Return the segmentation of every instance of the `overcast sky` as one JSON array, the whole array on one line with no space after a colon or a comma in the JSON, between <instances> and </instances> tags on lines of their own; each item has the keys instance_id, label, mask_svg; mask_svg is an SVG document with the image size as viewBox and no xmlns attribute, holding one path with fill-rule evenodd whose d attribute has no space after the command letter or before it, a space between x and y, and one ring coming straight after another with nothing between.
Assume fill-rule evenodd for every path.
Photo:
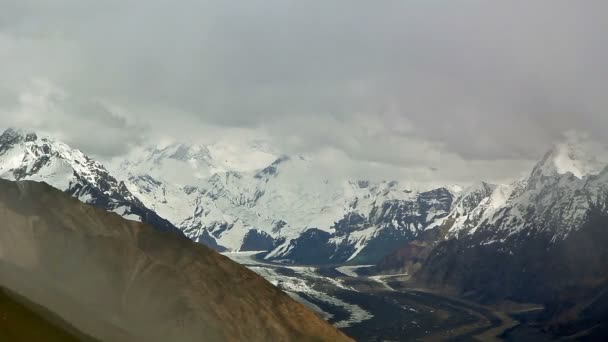
<instances>
[{"instance_id":1,"label":"overcast sky","mask_svg":"<svg viewBox=\"0 0 608 342\"><path fill-rule=\"evenodd\" d=\"M480 179L499 180L522 176L552 143L573 130L607 144L608 140L608 1L473 1L255 0L242 1L0 0L0 126L20 126L50 133L93 155L108 158L125 153L130 147L169 137L207 142L219 139L264 138L284 153L312 153L346 174L464 182Z\"/></svg>"}]
</instances>

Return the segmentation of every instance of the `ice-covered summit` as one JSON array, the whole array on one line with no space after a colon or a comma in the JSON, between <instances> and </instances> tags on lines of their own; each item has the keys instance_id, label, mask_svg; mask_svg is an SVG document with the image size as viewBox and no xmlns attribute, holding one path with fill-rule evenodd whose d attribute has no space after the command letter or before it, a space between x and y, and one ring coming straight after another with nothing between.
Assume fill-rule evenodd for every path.
<instances>
[{"instance_id":1,"label":"ice-covered summit","mask_svg":"<svg viewBox=\"0 0 608 342\"><path fill-rule=\"evenodd\" d=\"M246 143L238 141L232 143L219 141L206 145L182 143L165 144L142 149L123 159L113 171L144 204L172 222L193 239L219 249L240 250L269 250L274 258L298 258L297 254L308 248L328 248L336 261L366 255L366 247L379 240L390 239L397 243L411 236L447 212L455 195L453 190L419 187L395 181L342 178L331 174L310 155L281 155L262 142ZM325 240L312 243L305 237L320 232Z\"/></svg>"},{"instance_id":2,"label":"ice-covered summit","mask_svg":"<svg viewBox=\"0 0 608 342\"><path fill-rule=\"evenodd\" d=\"M0 177L12 180L19 180L26 179L44 181L56 187L64 189L68 188L74 174L93 184L97 183L105 179L107 180L109 175L106 169L100 163L89 158L80 151L52 138L44 136L40 137L35 133L9 128L0 137ZM118 184L107 184L111 187L119 187ZM107 188L106 192L111 190Z\"/></svg>"},{"instance_id":3,"label":"ice-covered summit","mask_svg":"<svg viewBox=\"0 0 608 342\"><path fill-rule=\"evenodd\" d=\"M569 173L578 178L581 179L590 175L598 175L608 164L608 149L604 146L584 138L576 137L571 137L565 141L555 144L553 147L536 166L533 172L533 176L548 176L568 174Z\"/></svg>"},{"instance_id":4,"label":"ice-covered summit","mask_svg":"<svg viewBox=\"0 0 608 342\"><path fill-rule=\"evenodd\" d=\"M474 234L481 231L484 235L484 242L495 242L522 231L534 231L536 235L541 232L553 240L567 237L572 231L580 228L586 221L588 212L598 201L602 201L608 194L608 178L605 171L608 160L608 152L604 146L579 137L571 137L566 141L555 144L535 166L529 177L517 181L509 185L501 185L494 187L474 187L467 191L457 200L453 211L447 218L452 220L448 238Z\"/></svg>"}]
</instances>

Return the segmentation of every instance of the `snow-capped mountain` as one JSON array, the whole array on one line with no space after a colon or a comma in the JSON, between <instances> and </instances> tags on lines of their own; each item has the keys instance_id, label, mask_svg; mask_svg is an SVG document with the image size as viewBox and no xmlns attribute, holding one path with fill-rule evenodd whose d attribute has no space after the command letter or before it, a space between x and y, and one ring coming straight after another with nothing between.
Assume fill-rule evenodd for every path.
<instances>
[{"instance_id":1,"label":"snow-capped mountain","mask_svg":"<svg viewBox=\"0 0 608 342\"><path fill-rule=\"evenodd\" d=\"M484 183L465 190L456 204L451 214L444 220L453 219L447 238L484 232L491 233L483 243L492 243L522 231L526 231L532 229L547 232L553 241L565 238L573 230L579 229L585 221L588 212L593 205L605 195L608 190L608 157L601 161L601 154L584 146L570 143L558 143L536 165L528 178L519 180L511 184L490 186Z\"/></svg>"},{"instance_id":2,"label":"snow-capped mountain","mask_svg":"<svg viewBox=\"0 0 608 342\"><path fill-rule=\"evenodd\" d=\"M117 213L126 218L151 223L161 229L178 230L194 240L219 250L267 250L267 258L316 263L376 260L393 248L415 236L426 227L450 212L455 193L446 189L412 189L397 182L336 179L328 179L315 168L314 160L304 156L291 157L278 155L262 142L240 145L217 144L207 145L166 144L138 150L110 166L110 172L99 162L55 139L10 129L0 135L0 177L11 180L26 180L43 181L76 197L82 201Z\"/></svg>"},{"instance_id":3,"label":"snow-capped mountain","mask_svg":"<svg viewBox=\"0 0 608 342\"><path fill-rule=\"evenodd\" d=\"M412 190L396 182L378 182L325 179L317 174L309 158L280 156L265 152L264 158L256 158L260 165L272 158L277 158L264 168L233 169L216 166L221 155L211 156L208 148L180 144L168 146L163 149L151 148L139 159L145 161L142 167L131 159L122 165L122 172L128 174L128 186L145 204L173 222L191 238L220 249L239 250L269 250L268 258L306 263L345 262L374 262L406 242L414 240L424 231L439 227L448 228L439 241L478 233L486 238L479 243L488 244L503 240L521 230L538 227L551 232L551 239L561 238L583 223L589 206L606 189L598 152L588 153L585 145L564 143L555 146L538 164L529 177L509 184L495 185L481 182L459 192L444 189ZM194 173L194 178L180 178L181 184L171 180L163 171L169 163L181 163L181 172ZM200 172L201 165L205 165L206 175Z\"/></svg>"},{"instance_id":4,"label":"snow-capped mountain","mask_svg":"<svg viewBox=\"0 0 608 342\"><path fill-rule=\"evenodd\" d=\"M429 225L442 218L449 213L454 196L451 192L443 188L422 192L410 192L407 197L397 198L385 198L386 193L367 193L351 201L349 206L345 207L346 211L328 230L313 228L306 230L298 238L291 241L286 241L270 253L270 257L284 258L305 263L339 263L348 261L360 263L374 263L404 243L413 239Z\"/></svg>"},{"instance_id":5,"label":"snow-capped mountain","mask_svg":"<svg viewBox=\"0 0 608 342\"><path fill-rule=\"evenodd\" d=\"M127 188L147 206L172 222L191 238L220 250L268 250L267 258L304 262L340 262L352 260L357 257L361 260L376 259L394 246L407 240L436 220L444 216L450 211L454 193L446 189L424 190L411 189L395 181L375 182L364 180L329 179L315 169L314 161L305 156L282 156L274 153L262 143L231 149L178 143L141 149L115 166L114 173L125 179Z\"/></svg>"},{"instance_id":6,"label":"snow-capped mountain","mask_svg":"<svg viewBox=\"0 0 608 342\"><path fill-rule=\"evenodd\" d=\"M441 284L462 281L441 279L442 274L448 278L453 277L480 276L474 269L498 272L506 267L498 262L504 258L506 263L532 263L527 256L535 252L534 259L545 260L554 251L576 239L570 236L579 236L587 234L585 229L596 214L606 212L605 203L608 196L608 158L606 151L592 144L578 141L557 144L536 164L529 176L509 184L494 185L483 182L472 185L459 193L449 214L431 224L420 234L381 261L380 269L405 271L411 274L420 269L423 277L431 283ZM493 275L488 277L505 280L502 276ZM452 270L463 267L461 274ZM518 278L512 274L511 280Z\"/></svg>"},{"instance_id":7,"label":"snow-capped mountain","mask_svg":"<svg viewBox=\"0 0 608 342\"><path fill-rule=\"evenodd\" d=\"M561 143L556 145L537 164L528 177L508 185L490 185L482 183L465 190L455 202L452 212L425 231L428 240L418 239L401 247L399 252L386 258L383 263L384 269L400 269L415 270L414 279L427 285L454 291L485 300L510 300L543 303L560 306L570 302L593 303L608 289L608 228L608 159L602 151L587 148L584 144ZM576 313L587 306L580 306ZM555 310L560 313L564 307Z\"/></svg>"},{"instance_id":8,"label":"snow-capped mountain","mask_svg":"<svg viewBox=\"0 0 608 342\"><path fill-rule=\"evenodd\" d=\"M63 143L48 137L39 137L34 133L28 133L13 129L7 129L0 137L0 178L11 180L28 180L44 182L77 198L81 201L116 213L128 219L150 223L158 229L182 234L168 221L163 219L140 202L127 188L124 183L117 180L105 169L103 165L85 155L81 151L74 149Z\"/></svg>"},{"instance_id":9,"label":"snow-capped mountain","mask_svg":"<svg viewBox=\"0 0 608 342\"><path fill-rule=\"evenodd\" d=\"M590 210L608 191L608 174L601 151L589 144L558 143L536 166L529 177L509 184L497 185L481 182L461 191L454 188L415 189L395 181L377 181L328 178L316 169L314 160L306 156L280 156L263 143L198 145L194 144L168 144L140 149L112 164L109 172L102 164L54 139L9 129L0 136L0 177L12 180L28 179L46 182L86 202L118 213L126 218L149 222L162 229L178 229L192 239L218 250L266 250L268 259L307 263L376 262L408 242L424 240L425 251L445 240L473 241L483 245L508 243L511 238L525 234L541 234L552 242L562 240L585 224ZM436 230L442 231L436 234L425 233Z\"/></svg>"}]
</instances>

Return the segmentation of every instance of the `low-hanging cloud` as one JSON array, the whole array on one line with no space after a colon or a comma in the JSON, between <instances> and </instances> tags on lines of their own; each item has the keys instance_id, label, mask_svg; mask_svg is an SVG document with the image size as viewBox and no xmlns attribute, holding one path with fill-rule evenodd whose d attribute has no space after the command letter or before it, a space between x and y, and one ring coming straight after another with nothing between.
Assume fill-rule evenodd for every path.
<instances>
[{"instance_id":1,"label":"low-hanging cloud","mask_svg":"<svg viewBox=\"0 0 608 342\"><path fill-rule=\"evenodd\" d=\"M3 0L0 16L0 116L7 124L19 124L59 134L88 152L108 156L123 153L128 147L167 135L202 139L207 133L221 136L220 131L243 130L269 138L285 152L326 153L333 150L355 161L384 165L398 173L404 168L431 171L428 177L497 178L517 176L553 142L571 130L587 132L592 138L606 143L608 77L604 64L607 59L608 5L603 1L554 1L492 3L485 1L331 1L257 0L237 3L226 1L104 1L62 0L47 2L28 0ZM28 95L47 103L36 107L22 102Z\"/></svg>"}]
</instances>

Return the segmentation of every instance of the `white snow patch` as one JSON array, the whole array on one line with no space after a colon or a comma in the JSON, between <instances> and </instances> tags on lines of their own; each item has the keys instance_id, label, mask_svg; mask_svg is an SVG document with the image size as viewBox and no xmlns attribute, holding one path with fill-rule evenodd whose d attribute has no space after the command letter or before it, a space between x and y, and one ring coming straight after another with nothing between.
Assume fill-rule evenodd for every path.
<instances>
[{"instance_id":1,"label":"white snow patch","mask_svg":"<svg viewBox=\"0 0 608 342\"><path fill-rule=\"evenodd\" d=\"M287 293L293 293L297 294L302 293L306 294L316 300L335 306L341 307L350 313L349 318L335 323L334 326L341 328L346 328L372 318L373 316L368 312L357 305L348 303L340 299L316 290L309 286L305 280L299 278L286 276L278 274L274 269L268 267L250 266L249 268L265 278L274 285L280 288ZM320 309L317 304L310 309ZM322 310L318 313L327 315L329 314Z\"/></svg>"},{"instance_id":2,"label":"white snow patch","mask_svg":"<svg viewBox=\"0 0 608 342\"><path fill-rule=\"evenodd\" d=\"M359 269L364 268L374 267L376 265L356 265L354 266L345 266L337 267L336 270L341 273L347 276L351 277L355 277L355 278L359 276L356 271Z\"/></svg>"}]
</instances>

